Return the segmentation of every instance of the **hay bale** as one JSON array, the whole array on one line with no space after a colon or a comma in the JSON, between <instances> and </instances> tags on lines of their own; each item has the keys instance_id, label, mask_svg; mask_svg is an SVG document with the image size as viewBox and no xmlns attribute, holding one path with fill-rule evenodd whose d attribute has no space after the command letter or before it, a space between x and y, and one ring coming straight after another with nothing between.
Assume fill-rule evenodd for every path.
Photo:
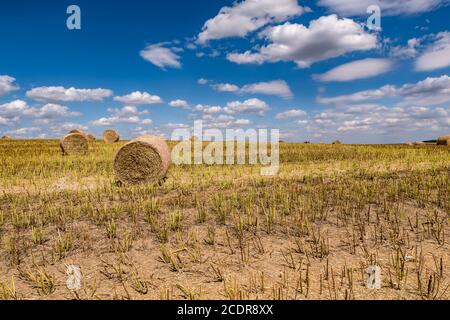
<instances>
[{"instance_id":1,"label":"hay bale","mask_svg":"<svg viewBox=\"0 0 450 320\"><path fill-rule=\"evenodd\" d=\"M60 141L60 146L62 150L63 154L67 154L86 153L88 152L88 141L84 135L80 133L72 133L63 137Z\"/></svg>"},{"instance_id":2,"label":"hay bale","mask_svg":"<svg viewBox=\"0 0 450 320\"><path fill-rule=\"evenodd\" d=\"M421 146L425 145L425 143L421 141L417 141L419 142L414 142L413 145L416 146Z\"/></svg>"},{"instance_id":3,"label":"hay bale","mask_svg":"<svg viewBox=\"0 0 450 320\"><path fill-rule=\"evenodd\" d=\"M83 134L83 132L79 130L75 129L73 130L72 130L68 133L70 134L74 133Z\"/></svg>"},{"instance_id":4,"label":"hay bale","mask_svg":"<svg viewBox=\"0 0 450 320\"><path fill-rule=\"evenodd\" d=\"M86 135L86 137L88 141L88 142L92 142L96 140L95 136L91 134L87 134L89 135Z\"/></svg>"},{"instance_id":5,"label":"hay bale","mask_svg":"<svg viewBox=\"0 0 450 320\"><path fill-rule=\"evenodd\" d=\"M8 140L13 139L9 136L5 135L4 136L3 135L1 139L6 140Z\"/></svg>"},{"instance_id":6,"label":"hay bale","mask_svg":"<svg viewBox=\"0 0 450 320\"><path fill-rule=\"evenodd\" d=\"M165 178L171 162L171 156L169 147L164 139L156 136L150 136L146 135L138 138L122 146L117 153L114 159L114 168L117 180L125 184L133 185L147 183L155 183L159 182Z\"/></svg>"},{"instance_id":7,"label":"hay bale","mask_svg":"<svg viewBox=\"0 0 450 320\"><path fill-rule=\"evenodd\" d=\"M339 140L335 140L335 141L331 143L334 145L339 145L343 143Z\"/></svg>"},{"instance_id":8,"label":"hay bale","mask_svg":"<svg viewBox=\"0 0 450 320\"><path fill-rule=\"evenodd\" d=\"M103 140L107 143L115 143L119 141L120 140L120 136L119 135L115 130L109 129L103 133Z\"/></svg>"},{"instance_id":9,"label":"hay bale","mask_svg":"<svg viewBox=\"0 0 450 320\"><path fill-rule=\"evenodd\" d=\"M437 145L444 146L449 146L450 144L450 135L445 135L447 136L442 136L438 138L437 143Z\"/></svg>"}]
</instances>

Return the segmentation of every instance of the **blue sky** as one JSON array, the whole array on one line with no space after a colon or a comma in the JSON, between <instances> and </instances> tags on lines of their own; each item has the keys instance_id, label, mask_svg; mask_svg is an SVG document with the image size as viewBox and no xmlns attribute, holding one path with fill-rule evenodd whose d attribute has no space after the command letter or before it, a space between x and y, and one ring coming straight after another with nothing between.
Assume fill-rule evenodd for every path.
<instances>
[{"instance_id":1,"label":"blue sky","mask_svg":"<svg viewBox=\"0 0 450 320\"><path fill-rule=\"evenodd\" d=\"M105 128L116 128L125 139L148 133L170 136L174 128L192 127L194 119L202 119L207 128L279 128L284 141L326 141L340 139L348 143L391 143L431 139L450 132L450 49L449 2L441 0L395 0L391 1L339 0L302 1L292 0L198 1L19 1L1 2L0 10L0 133L20 138L56 138L75 127L100 135ZM381 12L381 31L368 30L366 8L372 4L379 5ZM66 25L68 6L73 4L81 8L81 30L69 30Z\"/></svg>"}]
</instances>

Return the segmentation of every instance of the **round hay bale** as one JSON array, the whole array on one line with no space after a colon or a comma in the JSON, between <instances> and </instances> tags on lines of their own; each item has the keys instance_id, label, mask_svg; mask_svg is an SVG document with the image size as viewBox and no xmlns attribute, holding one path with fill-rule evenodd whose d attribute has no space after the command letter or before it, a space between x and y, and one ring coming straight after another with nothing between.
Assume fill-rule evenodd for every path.
<instances>
[{"instance_id":1,"label":"round hay bale","mask_svg":"<svg viewBox=\"0 0 450 320\"><path fill-rule=\"evenodd\" d=\"M63 137L60 142L60 146L62 150L63 154L67 154L86 153L88 152L88 141L84 135L80 133L72 133Z\"/></svg>"},{"instance_id":2,"label":"round hay bale","mask_svg":"<svg viewBox=\"0 0 450 320\"><path fill-rule=\"evenodd\" d=\"M339 140L337 140L332 143L334 145L339 145L343 143Z\"/></svg>"},{"instance_id":3,"label":"round hay bale","mask_svg":"<svg viewBox=\"0 0 450 320\"><path fill-rule=\"evenodd\" d=\"M13 139L9 136L5 135L4 136L3 135L1 139L6 140L8 140Z\"/></svg>"},{"instance_id":4,"label":"round hay bale","mask_svg":"<svg viewBox=\"0 0 450 320\"><path fill-rule=\"evenodd\" d=\"M449 146L450 144L450 135L445 135L447 136L442 136L438 138L437 143L437 145L444 146Z\"/></svg>"},{"instance_id":5,"label":"round hay bale","mask_svg":"<svg viewBox=\"0 0 450 320\"><path fill-rule=\"evenodd\" d=\"M120 136L119 135L115 130L109 129L103 133L103 140L107 143L115 143L119 141L120 140Z\"/></svg>"},{"instance_id":6,"label":"round hay bale","mask_svg":"<svg viewBox=\"0 0 450 320\"><path fill-rule=\"evenodd\" d=\"M92 142L96 140L95 136L91 134L87 134L89 135L86 135L87 140L90 142Z\"/></svg>"},{"instance_id":7,"label":"round hay bale","mask_svg":"<svg viewBox=\"0 0 450 320\"><path fill-rule=\"evenodd\" d=\"M73 131L72 129L69 133L69 134L76 133L83 134L83 132L79 130L75 129Z\"/></svg>"},{"instance_id":8,"label":"round hay bale","mask_svg":"<svg viewBox=\"0 0 450 320\"><path fill-rule=\"evenodd\" d=\"M418 142L414 142L413 145L418 146L426 145L424 144L426 143L419 141Z\"/></svg>"},{"instance_id":9,"label":"round hay bale","mask_svg":"<svg viewBox=\"0 0 450 320\"><path fill-rule=\"evenodd\" d=\"M142 136L126 144L119 149L114 159L114 168L117 180L125 184L134 185L148 183L155 183L159 182L165 178L171 162L171 156L169 147L164 139L156 136L150 136Z\"/></svg>"}]
</instances>

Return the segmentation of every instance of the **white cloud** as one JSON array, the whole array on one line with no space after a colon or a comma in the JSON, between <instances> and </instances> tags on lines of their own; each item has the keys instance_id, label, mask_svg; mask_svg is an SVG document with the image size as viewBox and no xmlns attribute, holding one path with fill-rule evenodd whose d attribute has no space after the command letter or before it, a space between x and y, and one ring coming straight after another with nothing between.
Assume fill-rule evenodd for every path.
<instances>
[{"instance_id":1,"label":"white cloud","mask_svg":"<svg viewBox=\"0 0 450 320\"><path fill-rule=\"evenodd\" d=\"M293 96L293 94L289 86L285 81L281 80L274 80L276 81L265 82L261 82L253 84L245 85L241 91L246 93L257 94L273 95L278 96L285 98L289 98Z\"/></svg>"},{"instance_id":2,"label":"white cloud","mask_svg":"<svg viewBox=\"0 0 450 320\"><path fill-rule=\"evenodd\" d=\"M352 94L333 97L328 98L320 97L317 98L318 102L324 104L344 104L364 101L381 99L387 97L397 97L403 99L400 105L408 104L425 105L436 105L450 101L450 77L446 75L439 77L430 77L416 83L408 84L398 87L390 85L386 85L378 89L361 91Z\"/></svg>"},{"instance_id":3,"label":"white cloud","mask_svg":"<svg viewBox=\"0 0 450 320\"><path fill-rule=\"evenodd\" d=\"M234 125L241 126L251 125L253 123L250 120L246 119L238 119L234 121Z\"/></svg>"},{"instance_id":4,"label":"white cloud","mask_svg":"<svg viewBox=\"0 0 450 320\"><path fill-rule=\"evenodd\" d=\"M40 87L34 88L26 93L26 97L40 101L50 101L54 102L58 101L69 102L80 101L78 102L89 101L102 101L106 98L110 97L114 93L110 90L104 89L77 89L73 87L67 89L61 86L55 87L54 85L49 87Z\"/></svg>"},{"instance_id":5,"label":"white cloud","mask_svg":"<svg viewBox=\"0 0 450 320\"><path fill-rule=\"evenodd\" d=\"M260 64L264 62L294 61L299 68L306 68L316 62L340 56L355 51L364 51L376 48L378 40L376 35L365 32L363 26L350 19L340 19L335 15L321 17L316 20L311 21L309 27L299 24L293 24L288 22L282 25L267 28L259 34L261 37L270 42L268 45L260 47L254 53L246 52L242 54L236 53L231 53L227 55L228 60L238 63L253 63Z\"/></svg>"},{"instance_id":6,"label":"white cloud","mask_svg":"<svg viewBox=\"0 0 450 320\"><path fill-rule=\"evenodd\" d=\"M297 0L246 0L239 2L235 2L232 7L225 7L221 8L219 14L205 23L200 34L198 36L198 42L203 44L211 40L232 37L243 37L252 32L272 22L281 22L303 13L305 9L298 5Z\"/></svg>"},{"instance_id":7,"label":"white cloud","mask_svg":"<svg viewBox=\"0 0 450 320\"><path fill-rule=\"evenodd\" d=\"M0 75L0 95L2 95L7 94L11 92L19 89L19 86L18 86L13 83L17 80L14 78L6 75L2 75L1 77Z\"/></svg>"},{"instance_id":8,"label":"white cloud","mask_svg":"<svg viewBox=\"0 0 450 320\"><path fill-rule=\"evenodd\" d=\"M56 125L52 125L49 129L52 134L52 135L61 136L66 134L72 130L81 130L85 132L86 132L90 129L88 127L82 124L76 123L72 123L68 122L70 123L64 123Z\"/></svg>"},{"instance_id":9,"label":"white cloud","mask_svg":"<svg viewBox=\"0 0 450 320\"><path fill-rule=\"evenodd\" d=\"M445 3L448 3L448 0L391 0L387 1L383 0L319 0L318 5L328 8L329 11L345 16L367 16L367 8L372 5L376 5L380 7L384 16L410 15L430 11Z\"/></svg>"},{"instance_id":10,"label":"white cloud","mask_svg":"<svg viewBox=\"0 0 450 320\"><path fill-rule=\"evenodd\" d=\"M368 58L368 59L359 60L344 64L337 67L323 74L317 75L314 78L320 81L325 82L329 82L333 81L340 82L344 82L356 80L361 79L371 78L388 72L392 70L393 64L390 60L386 59L372 59Z\"/></svg>"},{"instance_id":11,"label":"white cloud","mask_svg":"<svg viewBox=\"0 0 450 320\"><path fill-rule=\"evenodd\" d=\"M334 97L317 97L317 101L322 104L342 104L351 103L370 100L380 99L385 97L389 95L394 95L396 90L394 86L387 85L377 89L360 91L352 94L346 95L342 95Z\"/></svg>"},{"instance_id":12,"label":"white cloud","mask_svg":"<svg viewBox=\"0 0 450 320\"><path fill-rule=\"evenodd\" d=\"M222 92L228 92L244 94L258 94L279 96L283 98L289 98L293 96L293 94L288 84L283 80L273 80L275 81L262 82L244 85L242 88L234 84L226 83L222 83L216 84L211 81L205 83L209 83L212 88L217 91Z\"/></svg>"},{"instance_id":13,"label":"white cloud","mask_svg":"<svg viewBox=\"0 0 450 320\"><path fill-rule=\"evenodd\" d=\"M372 105L350 106L345 106L334 109L326 110L311 119L309 130L313 132L315 131L334 135L338 133L382 135L386 135L399 138L405 141L413 134L422 130L439 132L449 126L450 120L450 109L423 107L387 107L374 104ZM432 134L437 136L437 133ZM403 142L401 140L396 142Z\"/></svg>"},{"instance_id":14,"label":"white cloud","mask_svg":"<svg viewBox=\"0 0 450 320\"><path fill-rule=\"evenodd\" d=\"M175 108L179 108L188 109L190 108L190 104L186 101L185 100L177 99L178 100L174 100L169 103L170 106Z\"/></svg>"},{"instance_id":15,"label":"white cloud","mask_svg":"<svg viewBox=\"0 0 450 320\"><path fill-rule=\"evenodd\" d=\"M410 39L409 39L406 46L395 46L390 49L390 55L393 57L403 59L407 59L416 57L418 53L418 49L420 48L422 40L417 38L412 38Z\"/></svg>"},{"instance_id":16,"label":"white cloud","mask_svg":"<svg viewBox=\"0 0 450 320\"><path fill-rule=\"evenodd\" d=\"M163 127L170 129L181 129L188 128L190 127L186 124L182 123L166 123L168 124L164 124Z\"/></svg>"},{"instance_id":17,"label":"white cloud","mask_svg":"<svg viewBox=\"0 0 450 320\"><path fill-rule=\"evenodd\" d=\"M128 105L144 105L159 104L163 103L163 101L159 96L148 94L150 93L144 92L136 91L124 96L118 96L114 97L114 101L118 101Z\"/></svg>"},{"instance_id":18,"label":"white cloud","mask_svg":"<svg viewBox=\"0 0 450 320\"><path fill-rule=\"evenodd\" d=\"M133 138L146 135L152 135L161 137L165 138L166 137L165 133L164 133L157 129L148 129L141 127L133 127L129 132L131 136Z\"/></svg>"},{"instance_id":19,"label":"white cloud","mask_svg":"<svg viewBox=\"0 0 450 320\"><path fill-rule=\"evenodd\" d=\"M38 118L33 123L43 125L65 118L81 116L81 112L76 112L70 111L68 107L57 104L50 103L45 105L40 108L34 109L30 113L34 118Z\"/></svg>"},{"instance_id":20,"label":"white cloud","mask_svg":"<svg viewBox=\"0 0 450 320\"><path fill-rule=\"evenodd\" d=\"M70 111L68 107L56 104L47 104L41 107L30 107L24 100L14 100L14 101L0 105L0 117L3 119L0 121L2 125L13 125L26 118L34 119L34 124L47 124L54 121L64 118L80 116L82 113Z\"/></svg>"},{"instance_id":21,"label":"white cloud","mask_svg":"<svg viewBox=\"0 0 450 320\"><path fill-rule=\"evenodd\" d=\"M201 85L205 85L208 84L209 80L203 78L199 78L201 79L198 79L197 83Z\"/></svg>"},{"instance_id":22,"label":"white cloud","mask_svg":"<svg viewBox=\"0 0 450 320\"><path fill-rule=\"evenodd\" d=\"M450 66L450 32L441 32L436 35L434 39L434 43L429 46L425 51L425 52L418 57L415 63L415 69L418 71L430 71L438 69L445 68Z\"/></svg>"},{"instance_id":23,"label":"white cloud","mask_svg":"<svg viewBox=\"0 0 450 320\"><path fill-rule=\"evenodd\" d=\"M158 44L148 45L145 49L140 52L141 57L147 61L157 66L162 69L169 68L176 68L178 69L182 67L180 60L181 58L176 52L173 48L169 48L165 47L166 43L160 43Z\"/></svg>"},{"instance_id":24,"label":"white cloud","mask_svg":"<svg viewBox=\"0 0 450 320\"><path fill-rule=\"evenodd\" d=\"M207 114L211 114L224 112L224 109L220 106L215 106L199 104L194 107L194 111L199 112L201 112Z\"/></svg>"},{"instance_id":25,"label":"white cloud","mask_svg":"<svg viewBox=\"0 0 450 320\"><path fill-rule=\"evenodd\" d=\"M99 119L92 122L92 125L97 126L109 126L119 124L126 124L147 125L152 124L153 121L150 119L141 119L139 115L145 115L149 114L148 110L140 111L134 106L126 106L121 109L113 109L111 108L107 110L113 115L110 117L104 117Z\"/></svg>"},{"instance_id":26,"label":"white cloud","mask_svg":"<svg viewBox=\"0 0 450 320\"><path fill-rule=\"evenodd\" d=\"M216 90L220 92L237 92L241 89L239 87L233 84L225 83L221 83L223 84L213 84L212 87Z\"/></svg>"},{"instance_id":27,"label":"white cloud","mask_svg":"<svg viewBox=\"0 0 450 320\"><path fill-rule=\"evenodd\" d=\"M276 115L276 119L282 119L295 118L307 116L307 114L305 111L298 109L291 109L293 110L288 110L284 112L279 113Z\"/></svg>"},{"instance_id":28,"label":"white cloud","mask_svg":"<svg viewBox=\"0 0 450 320\"><path fill-rule=\"evenodd\" d=\"M24 128L20 128L12 130L6 132L7 135L15 136L19 136L24 137L24 136L29 137L32 135L34 135L42 131L42 129L38 127L22 127Z\"/></svg>"},{"instance_id":29,"label":"white cloud","mask_svg":"<svg viewBox=\"0 0 450 320\"><path fill-rule=\"evenodd\" d=\"M271 109L270 108L267 103L259 99L253 98L254 99L249 99L242 102L238 101L229 102L223 110L227 113L233 114L244 113L253 113L257 114L261 116Z\"/></svg>"}]
</instances>

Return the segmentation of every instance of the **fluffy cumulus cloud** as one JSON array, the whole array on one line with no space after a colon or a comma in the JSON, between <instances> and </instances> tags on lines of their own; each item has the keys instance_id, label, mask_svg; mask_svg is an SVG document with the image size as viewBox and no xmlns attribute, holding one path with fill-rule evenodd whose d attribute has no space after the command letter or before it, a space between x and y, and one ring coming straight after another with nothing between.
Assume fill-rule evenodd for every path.
<instances>
[{"instance_id":1,"label":"fluffy cumulus cloud","mask_svg":"<svg viewBox=\"0 0 450 320\"><path fill-rule=\"evenodd\" d=\"M111 90L98 88L99 89L78 89L73 87L67 88L60 86L52 86L48 87L38 87L31 90L27 91L26 96L32 99L40 101L47 101L56 102L60 101L65 102L70 102L97 101L102 101L107 98L113 95L113 93Z\"/></svg>"},{"instance_id":2,"label":"fluffy cumulus cloud","mask_svg":"<svg viewBox=\"0 0 450 320\"><path fill-rule=\"evenodd\" d=\"M109 117L104 117L99 119L92 122L92 125L97 126L110 126L120 124L148 125L152 124L152 120L147 118L145 119L141 119L140 115L145 115L149 114L148 110L140 111L134 106L126 106L121 109L111 108L107 110L112 115Z\"/></svg>"},{"instance_id":3,"label":"fluffy cumulus cloud","mask_svg":"<svg viewBox=\"0 0 450 320\"><path fill-rule=\"evenodd\" d=\"M246 85L240 90L245 93L255 94L259 94L272 95L279 96L285 98L289 98L293 96L293 94L289 86L285 81L281 80L277 80L273 81L267 82L262 82Z\"/></svg>"},{"instance_id":4,"label":"fluffy cumulus cloud","mask_svg":"<svg viewBox=\"0 0 450 320\"><path fill-rule=\"evenodd\" d=\"M210 105L198 104L193 109L193 111L208 114L212 114L225 112L224 108L220 106L214 106Z\"/></svg>"},{"instance_id":5,"label":"fluffy cumulus cloud","mask_svg":"<svg viewBox=\"0 0 450 320\"><path fill-rule=\"evenodd\" d=\"M202 120L203 129L204 128L228 129L247 126L253 124L249 119L245 119L241 118L237 119L232 115L220 114L221 115L205 114L199 119L192 119L195 120Z\"/></svg>"},{"instance_id":6,"label":"fluffy cumulus cloud","mask_svg":"<svg viewBox=\"0 0 450 320\"><path fill-rule=\"evenodd\" d=\"M316 62L340 56L355 51L364 51L376 48L379 40L375 34L367 33L362 25L350 19L339 19L336 15L322 16L316 20L311 21L309 27L307 27L301 24L287 23L280 25L266 28L259 35L270 43L264 46L258 47L255 52L248 51L244 53L229 53L227 56L228 60L239 64L248 63L253 63L260 64L266 62L292 61L296 63L299 68L306 68Z\"/></svg>"},{"instance_id":7,"label":"fluffy cumulus cloud","mask_svg":"<svg viewBox=\"0 0 450 320\"><path fill-rule=\"evenodd\" d=\"M40 134L42 132L42 128L38 127L22 127L24 128L13 129L15 130L11 130L4 132L8 135L13 136L13 137L18 136L22 138L30 138Z\"/></svg>"},{"instance_id":8,"label":"fluffy cumulus cloud","mask_svg":"<svg viewBox=\"0 0 450 320\"><path fill-rule=\"evenodd\" d=\"M174 100L169 103L170 106L175 108L190 109L191 106L190 105L187 101L179 99L175 100Z\"/></svg>"},{"instance_id":9,"label":"fluffy cumulus cloud","mask_svg":"<svg viewBox=\"0 0 450 320\"><path fill-rule=\"evenodd\" d=\"M314 78L320 81L325 82L344 82L356 80L361 79L371 78L388 72L392 70L393 64L389 59L373 59L369 58L366 59L355 61L341 65L323 74L315 75Z\"/></svg>"},{"instance_id":10,"label":"fluffy cumulus cloud","mask_svg":"<svg viewBox=\"0 0 450 320\"><path fill-rule=\"evenodd\" d=\"M0 77L0 95L2 95L7 94L11 92L19 89L19 86L15 84L16 79L7 75L3 75L1 76Z\"/></svg>"},{"instance_id":11,"label":"fluffy cumulus cloud","mask_svg":"<svg viewBox=\"0 0 450 320\"><path fill-rule=\"evenodd\" d=\"M57 104L49 103L39 108L35 108L32 114L32 116L37 119L33 122L36 124L40 124L42 125L57 121L64 118L76 117L81 116L81 113L79 112L70 111L68 107Z\"/></svg>"},{"instance_id":12,"label":"fluffy cumulus cloud","mask_svg":"<svg viewBox=\"0 0 450 320\"><path fill-rule=\"evenodd\" d=\"M344 16L363 16L367 15L367 8L372 5L376 5L380 7L383 15L390 16L409 15L426 12L433 10L444 4L448 3L448 0L388 0L390 1L382 0L319 0L317 5L325 7L331 12L338 13Z\"/></svg>"},{"instance_id":13,"label":"fluffy cumulus cloud","mask_svg":"<svg viewBox=\"0 0 450 320\"><path fill-rule=\"evenodd\" d=\"M450 32L446 31L437 34L434 38L434 42L426 48L426 50L419 56L415 62L415 69L418 71L430 71L438 69L445 68L450 66Z\"/></svg>"},{"instance_id":14,"label":"fluffy cumulus cloud","mask_svg":"<svg viewBox=\"0 0 450 320\"><path fill-rule=\"evenodd\" d=\"M216 90L220 92L233 92L235 93L240 91L240 89L237 85L226 83L222 83L220 84L212 84L211 86Z\"/></svg>"},{"instance_id":15,"label":"fluffy cumulus cloud","mask_svg":"<svg viewBox=\"0 0 450 320\"><path fill-rule=\"evenodd\" d=\"M148 45L145 49L141 50L140 55L142 58L151 63L162 69L170 68L174 68L178 69L182 67L180 60L182 58L177 54L178 50L175 48L170 48L166 47L167 43L161 43L157 44Z\"/></svg>"},{"instance_id":16,"label":"fluffy cumulus cloud","mask_svg":"<svg viewBox=\"0 0 450 320\"><path fill-rule=\"evenodd\" d=\"M262 116L271 109L266 102L256 98L252 98L244 101L232 101L227 103L224 107L216 105L209 105L199 104L193 107L192 106L192 111L208 115L221 114L225 114L229 116L239 114L256 114Z\"/></svg>"},{"instance_id":17,"label":"fluffy cumulus cloud","mask_svg":"<svg viewBox=\"0 0 450 320\"><path fill-rule=\"evenodd\" d=\"M34 124L48 124L65 118L81 116L81 113L70 111L68 107L56 104L48 104L38 107L32 107L22 100L15 100L1 105L0 106L0 124L7 126L15 125L25 119L33 119Z\"/></svg>"},{"instance_id":18,"label":"fluffy cumulus cloud","mask_svg":"<svg viewBox=\"0 0 450 320\"><path fill-rule=\"evenodd\" d=\"M419 132L425 132L429 135L432 130L432 136L445 129L450 125L450 108L435 107L419 107L415 106L401 107L388 107L376 104L364 104L360 105L342 106L335 109L326 110L311 118L307 129L311 132L319 132L325 136L331 136L363 134L369 133L375 136L387 136L399 140L390 142L405 142L405 139L414 137ZM427 137L422 136L422 140Z\"/></svg>"},{"instance_id":19,"label":"fluffy cumulus cloud","mask_svg":"<svg viewBox=\"0 0 450 320\"><path fill-rule=\"evenodd\" d=\"M204 81L200 84L208 84L215 90L221 92L227 92L243 94L254 94L271 95L278 96L284 98L292 98L293 94L289 86L286 81L282 80L278 80L248 84L241 87L234 84L228 83L215 83L209 80L203 79Z\"/></svg>"},{"instance_id":20,"label":"fluffy cumulus cloud","mask_svg":"<svg viewBox=\"0 0 450 320\"><path fill-rule=\"evenodd\" d=\"M450 101L450 78L447 74L439 77L429 77L416 83L405 84L399 87L388 85L382 87L378 89L361 91L352 94L326 98L322 97L318 97L318 102L324 104L338 104L357 103L362 101L375 100L387 97L395 97L403 99L401 100L400 105L412 104L421 105L437 105Z\"/></svg>"},{"instance_id":21,"label":"fluffy cumulus cloud","mask_svg":"<svg viewBox=\"0 0 450 320\"><path fill-rule=\"evenodd\" d=\"M284 112L279 113L276 115L276 119L283 119L296 118L303 117L307 116L307 113L305 111L298 109L292 109Z\"/></svg>"},{"instance_id":22,"label":"fluffy cumulus cloud","mask_svg":"<svg viewBox=\"0 0 450 320\"><path fill-rule=\"evenodd\" d=\"M145 105L160 104L164 101L158 96L149 94L150 93L144 92L136 91L124 96L118 96L114 97L114 100L117 101L124 103L124 104L136 106L139 105Z\"/></svg>"},{"instance_id":23,"label":"fluffy cumulus cloud","mask_svg":"<svg viewBox=\"0 0 450 320\"><path fill-rule=\"evenodd\" d=\"M389 54L393 57L401 59L408 59L413 58L417 56L419 52L419 50L418 50L421 46L422 39L414 38L410 38L407 42L406 46L393 46L390 50Z\"/></svg>"},{"instance_id":24,"label":"fluffy cumulus cloud","mask_svg":"<svg viewBox=\"0 0 450 320\"><path fill-rule=\"evenodd\" d=\"M282 22L292 17L297 16L303 13L305 9L299 5L297 0L243 0L245 1L236 2L230 7L225 7L221 8L217 16L210 19L205 23L201 32L198 36L198 42L203 44L211 40L233 37L244 37L249 33L257 30L273 22Z\"/></svg>"},{"instance_id":25,"label":"fluffy cumulus cloud","mask_svg":"<svg viewBox=\"0 0 450 320\"><path fill-rule=\"evenodd\" d=\"M271 109L266 102L256 98L252 98L254 99L250 99L243 101L234 101L227 103L227 106L223 109L227 113L233 114L246 113L251 113L256 114L262 116Z\"/></svg>"}]
</instances>

